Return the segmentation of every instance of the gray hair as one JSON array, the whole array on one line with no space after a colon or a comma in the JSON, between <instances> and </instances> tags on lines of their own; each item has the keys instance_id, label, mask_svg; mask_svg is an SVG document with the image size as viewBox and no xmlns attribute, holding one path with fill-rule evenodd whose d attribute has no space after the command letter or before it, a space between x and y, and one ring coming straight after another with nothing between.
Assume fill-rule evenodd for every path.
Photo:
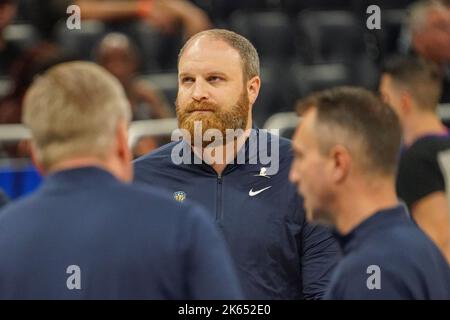
<instances>
[{"instance_id":1,"label":"gray hair","mask_svg":"<svg viewBox=\"0 0 450 320\"><path fill-rule=\"evenodd\" d=\"M23 122L30 128L37 153L38 160L47 168L62 160L75 156L96 156L101 158L106 157L110 148L114 144L115 131L120 120L130 121L130 107L122 87L112 75L100 66L89 62L71 62L57 65L35 80L26 94L24 102Z\"/></svg>"}]
</instances>

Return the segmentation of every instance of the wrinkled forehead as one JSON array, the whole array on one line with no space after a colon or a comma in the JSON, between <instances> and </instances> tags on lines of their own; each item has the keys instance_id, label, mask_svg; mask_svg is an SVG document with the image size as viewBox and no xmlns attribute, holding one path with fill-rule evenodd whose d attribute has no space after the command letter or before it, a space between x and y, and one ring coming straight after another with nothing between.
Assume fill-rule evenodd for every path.
<instances>
[{"instance_id":1,"label":"wrinkled forehead","mask_svg":"<svg viewBox=\"0 0 450 320\"><path fill-rule=\"evenodd\" d=\"M242 72L242 60L238 51L222 40L213 38L210 36L202 36L192 40L185 49L180 57L178 67L180 73L201 73L218 71L226 73L229 72Z\"/></svg>"}]
</instances>

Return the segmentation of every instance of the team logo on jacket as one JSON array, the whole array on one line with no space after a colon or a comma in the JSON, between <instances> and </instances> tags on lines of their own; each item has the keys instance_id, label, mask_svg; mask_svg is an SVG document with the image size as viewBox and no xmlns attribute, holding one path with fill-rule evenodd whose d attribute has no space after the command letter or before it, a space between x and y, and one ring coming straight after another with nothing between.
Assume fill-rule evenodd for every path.
<instances>
[{"instance_id":1,"label":"team logo on jacket","mask_svg":"<svg viewBox=\"0 0 450 320\"><path fill-rule=\"evenodd\" d=\"M183 202L186 198L186 193L183 191L177 191L172 195L174 195L174 199L179 202Z\"/></svg>"},{"instance_id":2,"label":"team logo on jacket","mask_svg":"<svg viewBox=\"0 0 450 320\"><path fill-rule=\"evenodd\" d=\"M267 168L263 167L261 167L260 172L259 174L253 176L264 177L269 179L272 178L268 175L267 174Z\"/></svg>"}]
</instances>

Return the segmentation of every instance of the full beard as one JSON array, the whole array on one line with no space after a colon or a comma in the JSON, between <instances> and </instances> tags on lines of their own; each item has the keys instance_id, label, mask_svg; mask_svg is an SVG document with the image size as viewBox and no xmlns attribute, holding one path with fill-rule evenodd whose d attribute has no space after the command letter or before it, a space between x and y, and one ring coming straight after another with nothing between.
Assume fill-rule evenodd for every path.
<instances>
[{"instance_id":1,"label":"full beard","mask_svg":"<svg viewBox=\"0 0 450 320\"><path fill-rule=\"evenodd\" d=\"M192 102L183 108L176 101L176 109L178 120L178 127L188 131L192 140L193 138L201 132L201 136L202 146L204 148L212 143L210 141L204 141L203 138L207 130L214 129L218 130L221 134L222 138L219 142L214 140L214 144L225 145L227 133L227 130L236 130L240 129L245 130L248 122L249 102L247 91L244 89L236 103L231 107L220 106L216 104L208 102ZM211 112L203 113L194 113L195 110L203 110L205 109L212 110ZM196 127L196 121L197 125L201 122L201 131L200 128Z\"/></svg>"}]
</instances>

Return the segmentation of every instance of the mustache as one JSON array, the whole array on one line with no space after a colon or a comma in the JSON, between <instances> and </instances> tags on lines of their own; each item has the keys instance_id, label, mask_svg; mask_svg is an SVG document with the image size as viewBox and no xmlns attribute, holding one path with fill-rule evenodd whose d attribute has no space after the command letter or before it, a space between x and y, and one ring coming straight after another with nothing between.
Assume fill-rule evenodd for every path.
<instances>
[{"instance_id":1,"label":"mustache","mask_svg":"<svg viewBox=\"0 0 450 320\"><path fill-rule=\"evenodd\" d=\"M196 111L210 111L215 112L219 110L220 109L218 105L214 103L204 101L202 102L193 101L186 106L185 111L186 113L190 113Z\"/></svg>"}]
</instances>

